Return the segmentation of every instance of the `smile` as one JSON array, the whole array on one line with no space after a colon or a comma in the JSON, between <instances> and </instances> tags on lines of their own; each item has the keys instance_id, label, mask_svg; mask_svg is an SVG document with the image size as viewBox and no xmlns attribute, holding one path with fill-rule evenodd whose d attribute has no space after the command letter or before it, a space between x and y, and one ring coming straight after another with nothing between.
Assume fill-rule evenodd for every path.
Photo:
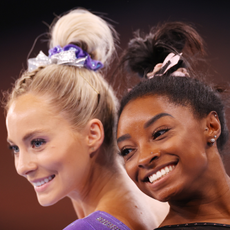
<instances>
[{"instance_id":1,"label":"smile","mask_svg":"<svg viewBox=\"0 0 230 230\"><path fill-rule=\"evenodd\" d=\"M55 176L56 175L51 175L53 176L50 176L41 180L40 180L36 182L32 182L32 183L35 187L39 187L46 183L47 183L52 180Z\"/></svg>"},{"instance_id":2,"label":"smile","mask_svg":"<svg viewBox=\"0 0 230 230\"><path fill-rule=\"evenodd\" d=\"M158 180L166 175L170 172L175 168L175 165L170 165L168 166L167 166L159 170L155 173L148 177L149 178L149 182L152 183Z\"/></svg>"}]
</instances>

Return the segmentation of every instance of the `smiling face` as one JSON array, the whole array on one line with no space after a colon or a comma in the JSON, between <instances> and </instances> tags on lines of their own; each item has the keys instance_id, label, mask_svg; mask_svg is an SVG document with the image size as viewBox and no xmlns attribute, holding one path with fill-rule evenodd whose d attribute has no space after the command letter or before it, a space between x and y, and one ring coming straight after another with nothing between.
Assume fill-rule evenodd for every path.
<instances>
[{"instance_id":1,"label":"smiling face","mask_svg":"<svg viewBox=\"0 0 230 230\"><path fill-rule=\"evenodd\" d=\"M71 192L78 191L84 188L84 184L90 167L88 149L86 143L86 137L83 130L81 134L73 130L67 120L58 114L54 114L50 109L47 103L42 99L31 94L25 94L16 99L11 105L8 112L6 122L8 134L8 140L14 153L15 165L17 172L28 180L34 187L39 203L44 206L52 205L61 199L66 196L71 196Z\"/></svg>"},{"instance_id":2,"label":"smiling face","mask_svg":"<svg viewBox=\"0 0 230 230\"><path fill-rule=\"evenodd\" d=\"M128 174L141 190L148 195L161 201L165 201L187 199L191 193L196 193L202 186L204 182L201 175L205 172L208 166L208 161L206 151L207 141L204 134L205 130L205 119L197 120L191 111L191 107L176 105L169 102L166 97L160 96L147 96L142 98L138 98L128 103L122 112L119 120L117 133L118 141L118 146L125 161L125 167Z\"/></svg>"}]
</instances>

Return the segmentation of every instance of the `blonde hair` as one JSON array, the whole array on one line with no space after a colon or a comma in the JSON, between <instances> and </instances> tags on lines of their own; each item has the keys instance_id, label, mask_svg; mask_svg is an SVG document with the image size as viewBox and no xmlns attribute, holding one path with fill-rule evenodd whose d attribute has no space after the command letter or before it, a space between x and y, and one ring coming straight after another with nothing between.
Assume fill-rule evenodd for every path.
<instances>
[{"instance_id":1,"label":"blonde hair","mask_svg":"<svg viewBox=\"0 0 230 230\"><path fill-rule=\"evenodd\" d=\"M50 49L58 45L62 46L62 47L68 44L74 44L79 46L90 54L91 58L102 62L107 67L114 56L115 50L115 43L118 37L116 32L111 25L106 22L101 18L83 9L78 9L74 10L63 16L57 22L52 28L51 32Z\"/></svg>"},{"instance_id":2,"label":"blonde hair","mask_svg":"<svg viewBox=\"0 0 230 230\"><path fill-rule=\"evenodd\" d=\"M115 124L117 117L118 102L111 88L99 72L95 72L84 68L80 68L72 66L51 64L52 65L40 67L31 72L26 71L22 75L16 82L12 91L8 96L5 108L6 112L13 101L21 95L28 93L32 93L45 98L51 109L58 113L62 114L70 123L74 129L79 130L85 126L90 119L94 118L98 118L102 123L104 127L105 137L103 145L109 148L113 152L112 148L116 148L115 133ZM51 46L61 45L62 47L70 43L80 44L84 43L87 47L86 51L90 54L95 54L93 58L102 62L109 60L115 50L113 36L114 31L109 27L105 21L87 11L82 10L75 10L60 18L54 26L52 30L52 35ZM90 28L86 28L88 23L90 24ZM86 47L80 47L84 49Z\"/></svg>"}]
</instances>

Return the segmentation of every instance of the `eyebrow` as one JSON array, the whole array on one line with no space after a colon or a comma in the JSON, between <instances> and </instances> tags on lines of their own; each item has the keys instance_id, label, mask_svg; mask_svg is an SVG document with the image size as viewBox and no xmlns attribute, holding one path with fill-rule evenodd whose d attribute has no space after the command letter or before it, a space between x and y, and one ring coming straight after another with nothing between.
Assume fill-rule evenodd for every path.
<instances>
[{"instance_id":1,"label":"eyebrow","mask_svg":"<svg viewBox=\"0 0 230 230\"><path fill-rule=\"evenodd\" d=\"M40 131L34 131L32 132L31 132L27 134L23 137L23 141L25 142L26 141L32 137L42 132Z\"/></svg>"},{"instance_id":2,"label":"eyebrow","mask_svg":"<svg viewBox=\"0 0 230 230\"><path fill-rule=\"evenodd\" d=\"M117 143L118 143L131 138L132 137L128 134L126 134L121 136L117 139Z\"/></svg>"},{"instance_id":3,"label":"eyebrow","mask_svg":"<svg viewBox=\"0 0 230 230\"><path fill-rule=\"evenodd\" d=\"M161 118L165 116L168 116L173 117L173 116L167 113L161 113L159 114L158 114L153 117L144 124L144 129L148 128L148 127Z\"/></svg>"},{"instance_id":4,"label":"eyebrow","mask_svg":"<svg viewBox=\"0 0 230 230\"><path fill-rule=\"evenodd\" d=\"M155 122L162 117L167 116L173 117L173 116L167 113L161 113L159 114L158 114L153 117L144 124L144 129L148 128L151 125ZM124 141L131 138L131 135L129 134L125 134L121 136L117 139L117 143Z\"/></svg>"},{"instance_id":5,"label":"eyebrow","mask_svg":"<svg viewBox=\"0 0 230 230\"><path fill-rule=\"evenodd\" d=\"M9 139L8 140L8 137L6 141L10 144L14 143Z\"/></svg>"},{"instance_id":6,"label":"eyebrow","mask_svg":"<svg viewBox=\"0 0 230 230\"><path fill-rule=\"evenodd\" d=\"M27 141L29 139L34 136L39 134L43 132L43 130L38 130L30 132L23 137L23 142ZM11 141L11 140L7 138L7 142L9 143L13 143L13 141Z\"/></svg>"}]
</instances>

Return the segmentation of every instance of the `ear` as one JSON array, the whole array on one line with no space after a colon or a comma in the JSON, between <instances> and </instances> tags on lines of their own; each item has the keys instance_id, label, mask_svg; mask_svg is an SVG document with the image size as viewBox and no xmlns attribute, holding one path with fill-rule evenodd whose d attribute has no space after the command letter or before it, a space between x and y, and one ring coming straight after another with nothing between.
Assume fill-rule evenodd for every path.
<instances>
[{"instance_id":1,"label":"ear","mask_svg":"<svg viewBox=\"0 0 230 230\"><path fill-rule=\"evenodd\" d=\"M95 152L99 149L102 144L104 140L104 128L102 122L98 119L93 119L88 122L88 123L87 144L89 148L89 152L91 157L93 156Z\"/></svg>"},{"instance_id":2,"label":"ear","mask_svg":"<svg viewBox=\"0 0 230 230\"><path fill-rule=\"evenodd\" d=\"M207 134L206 136L208 145L211 146L214 144L220 135L221 133L221 125L217 114L215 111L211 111L206 118L206 128Z\"/></svg>"}]
</instances>

